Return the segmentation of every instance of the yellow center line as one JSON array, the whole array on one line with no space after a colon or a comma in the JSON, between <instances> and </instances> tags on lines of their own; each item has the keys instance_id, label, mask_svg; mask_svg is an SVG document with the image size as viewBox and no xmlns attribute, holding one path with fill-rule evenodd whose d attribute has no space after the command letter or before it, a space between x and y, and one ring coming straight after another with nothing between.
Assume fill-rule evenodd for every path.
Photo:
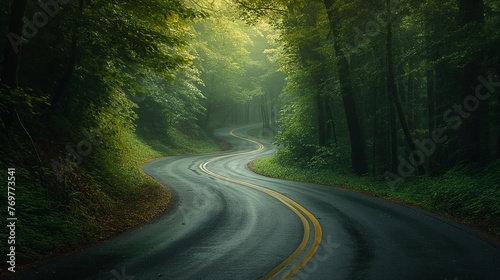
<instances>
[{"instance_id":1,"label":"yellow center line","mask_svg":"<svg viewBox=\"0 0 500 280\"><path fill-rule=\"evenodd\" d=\"M311 248L304 258L281 279L289 279L301 269L314 255L318 248L322 238L322 229L320 224L316 218L311 213L298 203L287 197L273 190L249 183L233 179L228 178L210 171L206 166L210 162L224 158L253 153L263 150L264 146L260 143L256 141L235 135L234 131L238 129L234 129L229 133L234 137L257 144L259 148L252 151L226 155L214 158L206 161L200 164L199 167L202 171L217 178L242 185L261 191L273 197L288 207L299 217L303 224L304 228L304 235L302 241L299 246L287 259L263 277L260 279L269 279L277 274L294 260L298 257L298 256L305 248L310 238L310 227L309 222L303 214L307 216L312 223L315 231L315 235L313 244Z\"/></svg>"}]
</instances>

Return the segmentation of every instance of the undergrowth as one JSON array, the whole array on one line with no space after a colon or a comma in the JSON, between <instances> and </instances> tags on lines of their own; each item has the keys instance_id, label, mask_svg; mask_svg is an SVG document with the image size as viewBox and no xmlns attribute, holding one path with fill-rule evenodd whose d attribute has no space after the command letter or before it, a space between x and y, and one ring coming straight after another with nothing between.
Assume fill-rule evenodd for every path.
<instances>
[{"instance_id":1,"label":"undergrowth","mask_svg":"<svg viewBox=\"0 0 500 280\"><path fill-rule=\"evenodd\" d=\"M171 137L167 140L144 136L125 130L103 136L100 142L95 141L87 156L83 157L81 162L72 166L71 170L63 173L60 181L52 166L53 161L64 162L67 156L67 146L75 148L79 141L58 142L40 131L34 141L39 151L34 150L26 135L20 133L11 135L8 139L2 135L2 143L6 143L0 151L0 181L7 184L7 168L16 168L16 229L16 265L24 264L74 250L100 240L105 239L124 230L151 219L165 210L169 206L170 194L166 188L142 173L140 166L149 160L160 157L192 153L214 152L220 150L220 144L209 135L201 133L196 136L188 135L172 128L168 133ZM7 252L9 244L0 242L0 251ZM3 237L8 237L7 227L3 227L0 233ZM7 192L2 190L1 201L7 202ZM83 135L72 139L85 139ZM7 214L3 211L2 216Z\"/></svg>"},{"instance_id":2,"label":"undergrowth","mask_svg":"<svg viewBox=\"0 0 500 280\"><path fill-rule=\"evenodd\" d=\"M440 176L416 176L396 184L392 189L383 178L370 176L358 176L342 171L337 171L330 169L305 168L300 166L283 162L279 155L260 159L251 163L250 167L257 173L272 177L297 181L315 183L350 189L371 194L385 198L404 202L453 219L458 222L486 229L500 239L500 159L484 167L473 165L460 165Z\"/></svg>"}]
</instances>

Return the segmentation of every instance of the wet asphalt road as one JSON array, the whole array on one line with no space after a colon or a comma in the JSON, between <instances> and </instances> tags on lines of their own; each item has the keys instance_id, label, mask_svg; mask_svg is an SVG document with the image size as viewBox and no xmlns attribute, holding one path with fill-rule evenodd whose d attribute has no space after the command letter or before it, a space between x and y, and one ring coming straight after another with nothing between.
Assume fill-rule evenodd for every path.
<instances>
[{"instance_id":1,"label":"wet asphalt road","mask_svg":"<svg viewBox=\"0 0 500 280\"><path fill-rule=\"evenodd\" d=\"M171 189L174 197L172 207L156 219L94 246L82 252L58 259L23 274L16 274L18 279L97 279L116 280L149 279L312 279L493 279L500 279L500 248L487 241L473 231L424 211L364 194L346 191L326 186L286 181L264 177L250 171L246 165L250 160L270 155L276 151L269 141L253 138L247 135L248 127L233 131L235 136L229 135L230 129L218 130L217 135L233 144L233 150L219 153L162 158L148 163L143 167L144 171ZM234 136L252 139L259 142L251 142Z\"/></svg>"}]
</instances>

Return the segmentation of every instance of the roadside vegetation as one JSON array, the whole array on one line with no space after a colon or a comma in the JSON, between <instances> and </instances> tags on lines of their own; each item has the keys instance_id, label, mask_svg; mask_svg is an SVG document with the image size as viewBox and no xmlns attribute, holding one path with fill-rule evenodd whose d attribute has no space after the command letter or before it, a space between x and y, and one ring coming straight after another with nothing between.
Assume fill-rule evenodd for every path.
<instances>
[{"instance_id":1,"label":"roadside vegetation","mask_svg":"<svg viewBox=\"0 0 500 280\"><path fill-rule=\"evenodd\" d=\"M249 167L255 172L266 176L289 180L321 184L349 190L361 192L412 205L449 218L464 224L482 229L495 236L497 241L500 241L500 189L494 186L500 186L500 177L498 173L500 169L500 161L498 160L485 166L471 165L463 165L457 166L440 176L416 176L390 186L382 176L378 177L368 175L362 176L354 174L348 170L324 166L320 167L313 167L315 163L307 164L299 164L284 159L282 153L250 162Z\"/></svg>"},{"instance_id":2,"label":"roadside vegetation","mask_svg":"<svg viewBox=\"0 0 500 280\"><path fill-rule=\"evenodd\" d=\"M242 17L250 21L264 18L270 20L279 32L275 38L280 45L272 52L286 78L282 92L271 110L280 115L274 129L278 155L250 164L256 171L274 177L326 184L365 192L415 205L452 218L464 223L482 227L499 236L500 220L500 93L500 54L498 46L500 42L500 7L498 1L484 0L367 1L363 0L347 1L320 0L316 1L254 0L238 0Z\"/></svg>"},{"instance_id":3,"label":"roadside vegetation","mask_svg":"<svg viewBox=\"0 0 500 280\"><path fill-rule=\"evenodd\" d=\"M225 1L205 1L149 0L119 3L102 1L93 3L83 0L54 5L36 1L3 1L0 6L0 32L8 42L0 45L0 166L0 182L8 182L7 168L15 168L16 256L16 266L76 249L109 237L133 226L147 221L161 213L169 206L170 192L140 171L140 166L148 160L173 155L214 152L227 147L212 136L213 129L226 123L239 123L253 120L260 115L257 111L271 96L279 94L284 77L276 74L279 64L269 62L265 50L273 48L266 38L274 32L265 22L250 26L236 19L235 6ZM9 195L2 190L0 198L4 207ZM9 243L1 242L0 252L8 252ZM9 236L8 227L0 231L2 238ZM34 17L47 19L33 25ZM22 29L28 20L31 25Z\"/></svg>"},{"instance_id":4,"label":"roadside vegetation","mask_svg":"<svg viewBox=\"0 0 500 280\"><path fill-rule=\"evenodd\" d=\"M277 156L251 163L254 170L271 176L328 184L366 192L416 205L499 233L500 81L500 5L495 0L431 0L421 1L313 0L208 0L74 1L46 6L48 1L0 1L0 33L6 41L0 47L0 182L7 182L6 168L16 168L16 176L17 261L24 263L74 249L105 238L152 218L168 207L170 193L142 173L139 167L147 160L169 155L212 152L222 148L210 133L219 126L262 122L264 130L260 137L276 134ZM7 201L7 192L1 192L1 206ZM0 252L7 252L7 244L2 242ZM9 236L5 226L0 235Z\"/></svg>"},{"instance_id":5,"label":"roadside vegetation","mask_svg":"<svg viewBox=\"0 0 500 280\"><path fill-rule=\"evenodd\" d=\"M146 161L160 157L185 154L213 152L221 149L221 143L209 134L202 132L196 137L185 134L176 129L171 129L169 140L156 139L130 132L124 132L121 136L123 143L119 146L114 146L114 153L110 154L105 145L106 139L87 157L63 175L63 182L58 181L57 176L50 167L53 162L65 157L64 148L66 144L54 141L48 135L38 134L34 143L37 147L44 147L39 161L26 135L10 135L9 151L3 151L0 155L0 166L15 167L16 187L15 195L16 199L15 216L19 219L16 223L16 250L18 265L43 258L71 251L110 237L127 229L149 220L163 212L169 205L171 196L169 190L141 172L140 168ZM0 180L7 182L7 172L0 172ZM7 242L1 242L0 250L7 251ZM7 201L7 192L2 192L1 201Z\"/></svg>"}]
</instances>

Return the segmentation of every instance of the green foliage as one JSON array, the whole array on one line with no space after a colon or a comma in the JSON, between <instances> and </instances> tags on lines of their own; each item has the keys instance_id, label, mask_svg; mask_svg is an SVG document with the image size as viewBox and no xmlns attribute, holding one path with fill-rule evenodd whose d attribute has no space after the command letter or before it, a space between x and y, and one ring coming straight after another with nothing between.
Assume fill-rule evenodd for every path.
<instances>
[{"instance_id":1,"label":"green foliage","mask_svg":"<svg viewBox=\"0 0 500 280\"><path fill-rule=\"evenodd\" d=\"M169 128L176 127L181 127L195 131L197 127L198 118L204 115L206 110L201 104L205 98L197 86L203 84L196 69L187 67L181 71L175 71L175 81L170 82L160 77L154 73L150 72L145 75L138 81L146 88L146 93L130 98L133 100L138 99L139 108L135 110L140 117L137 121L140 130L159 135L166 135Z\"/></svg>"},{"instance_id":2,"label":"green foliage","mask_svg":"<svg viewBox=\"0 0 500 280\"><path fill-rule=\"evenodd\" d=\"M253 44L247 33L250 29L243 26L242 23L234 22L227 19L211 18L194 24L196 40L193 44L193 52L197 58L194 61L195 66L200 70L202 79L205 84L199 88L210 102L222 106L232 105L236 103L240 104L250 100L252 97L252 88L243 88L242 83L245 79L246 69L249 63L249 52L246 46Z\"/></svg>"},{"instance_id":3,"label":"green foliage","mask_svg":"<svg viewBox=\"0 0 500 280\"><path fill-rule=\"evenodd\" d=\"M31 120L34 117L41 114L43 108L48 105L48 96L41 95L39 96L34 94L32 89L21 88L17 88L13 89L3 84L0 84L0 100L3 102L0 102L0 114L10 114L9 109L6 104L12 104L16 111L16 113L28 118ZM0 119L0 127L3 127L5 130L5 125L2 119Z\"/></svg>"},{"instance_id":4,"label":"green foliage","mask_svg":"<svg viewBox=\"0 0 500 280\"><path fill-rule=\"evenodd\" d=\"M296 104L289 106L285 106L281 113L278 132L276 136L275 144L279 147L279 153L281 157L291 163L302 165L307 165L307 163L315 153L316 147L313 143L316 141L314 137L315 133L311 112L309 108Z\"/></svg>"},{"instance_id":5,"label":"green foliage","mask_svg":"<svg viewBox=\"0 0 500 280\"><path fill-rule=\"evenodd\" d=\"M398 187L394 194L378 178L352 176L349 172L348 130L344 113L356 115L364 135L371 139L367 153L375 174L384 171L400 153L407 153L399 127L395 126L392 104L387 91L385 58L381 54L386 53L385 26L372 12L383 14L385 1L333 1L332 10L325 10L325 1L284 0L184 1L171 0L107 1L88 2L81 0L61 5L61 10L22 47L18 89L0 86L0 116L8 115L12 104L26 128L3 126L2 147L9 134L21 142L16 148L26 153L6 152L6 157L15 156L10 164L19 165L19 179L26 181L32 179L21 198L27 209L22 218L41 229L20 225L27 235L20 239L32 248L23 258L30 259L45 253L60 238L63 246L74 244L77 239L96 240L105 226L98 218L124 207L140 186L154 184L140 174L138 166L147 159L168 155L214 151L218 146L203 129L237 114L244 104L254 104L264 117L282 107L276 144L279 148L277 156L253 164L285 178L336 184L403 200L445 213L490 224L498 224L498 161L484 170L469 166L452 168L459 139L451 133L449 142L437 147L436 157L425 163L429 166L447 165L439 170L444 176L416 178ZM498 1L485 0L485 22L458 26L459 1L412 1L400 1L401 9L393 16L395 77L412 133L422 139L428 136L432 125L450 130L450 124L433 123L456 101L457 74L468 65L482 60L485 74L498 75L500 33L498 29L500 21ZM54 176L36 160L24 129L44 139L40 144L42 157L46 162L68 156L52 143L73 147L86 138L82 129L100 134L101 142L93 143L92 151L74 166L61 185L52 181ZM344 56L334 43L353 45L355 49L349 57L347 81L340 82L338 63ZM498 101L491 100L485 127L493 128L498 117ZM353 92L357 110L340 109L346 87ZM321 128L326 127L339 136L321 146ZM39 11L39 6L31 3L25 13L28 18ZM8 18L2 16L0 32L8 33ZM382 25L375 33L365 28L373 21ZM0 13L9 14L9 1L0 4ZM500 132L491 130L485 139L493 139ZM46 225L53 225L58 234L48 234L49 230ZM284 90L279 99L283 85L283 74L287 77ZM488 161L495 158L490 150Z\"/></svg>"},{"instance_id":6,"label":"green foliage","mask_svg":"<svg viewBox=\"0 0 500 280\"><path fill-rule=\"evenodd\" d=\"M89 157L85 165L95 181L102 185L105 193L122 196L132 192L139 186L143 185L146 182L139 168L139 166L147 160L164 156L170 156L183 154L211 152L217 151L219 148L218 144L204 132L200 132L198 136L187 135L176 129L172 128L168 130L168 139L156 137L150 134L146 135L141 133L135 134L128 130L125 130L118 133L104 135L103 139L103 143L96 148Z\"/></svg>"},{"instance_id":7,"label":"green foliage","mask_svg":"<svg viewBox=\"0 0 500 280\"><path fill-rule=\"evenodd\" d=\"M219 149L219 144L203 131L198 131L198 117L203 116L205 110L201 104L204 97L198 87L203 84L192 64L193 56L186 50L192 35L189 25L195 20L204 18L206 14L186 6L182 0L142 0L138 1L104 2L73 1L61 6L59 11L23 45L20 58L19 87L13 90L2 85L0 89L0 115L8 115L12 103L34 139L42 159L41 166L25 133L17 124L2 130L2 147L0 160L12 158L8 163L0 162L3 169L7 165L17 168L19 182L24 187L16 193L19 198L19 260L30 261L54 252L109 236L109 231L126 229L113 224L128 224L129 217L113 217L121 210L131 210L130 204L144 186L159 186L140 172L139 165L152 158L182 153L211 152ZM52 171L44 167L66 159L72 160L60 183ZM138 137L134 134L137 125L145 125L141 132L148 130L147 124L153 124L157 116L160 127L147 137ZM98 139L82 150L78 150L78 146L88 140L83 130L88 131ZM29 5L25 15L29 18L39 11L39 5ZM7 17L2 17L0 30L7 32ZM0 7L2 13L8 14L9 3L2 3ZM71 149L79 151L78 159L69 153ZM0 178L6 182L3 172Z\"/></svg>"},{"instance_id":8,"label":"green foliage","mask_svg":"<svg viewBox=\"0 0 500 280\"><path fill-rule=\"evenodd\" d=\"M250 23L255 23L259 18L266 17L274 19L279 18L287 13L291 9L295 7L300 8L305 6L310 3L310 1L298 0L269 0L271 1L263 0L250 1L246 0L233 0L239 9L240 17Z\"/></svg>"},{"instance_id":9,"label":"green foliage","mask_svg":"<svg viewBox=\"0 0 500 280\"><path fill-rule=\"evenodd\" d=\"M98 41L92 43L96 52L103 52L98 57L105 58L101 55L106 53L119 62L137 61L142 65L158 73L168 73L168 71L178 69L190 60L178 51L187 45L182 36L187 35L187 25L194 19L204 15L186 7L179 1L171 0L167 1L147 0L148 1L113 3L101 2L88 8L88 12L84 27L95 33Z\"/></svg>"},{"instance_id":10,"label":"green foliage","mask_svg":"<svg viewBox=\"0 0 500 280\"><path fill-rule=\"evenodd\" d=\"M48 199L48 190L34 173L24 168L16 166L17 165L9 161L3 161L3 155L0 159L0 165L2 169L0 173L0 180L7 183L7 168L15 168L15 177L16 187L14 192L16 200L15 200L16 234L16 259L22 262L30 260L36 259L50 252L54 252L57 248L61 249L70 247L75 245L79 237L78 233L67 219L67 207L58 201ZM9 253L7 242L0 243L0 249ZM1 201L7 201L7 191L6 190L1 193ZM8 228L4 227L0 234L8 236ZM5 209L3 216L7 213Z\"/></svg>"},{"instance_id":11,"label":"green foliage","mask_svg":"<svg viewBox=\"0 0 500 280\"><path fill-rule=\"evenodd\" d=\"M350 170L346 166L345 162L349 162L350 158L348 153L346 153L348 147L333 146L335 147L324 147L318 146L312 157L308 166L313 170L335 170L339 173L343 171L348 174Z\"/></svg>"},{"instance_id":12,"label":"green foliage","mask_svg":"<svg viewBox=\"0 0 500 280\"><path fill-rule=\"evenodd\" d=\"M108 225L124 223L121 219L130 219L131 217L114 217L113 214L130 208L137 197L137 192L142 191L141 187L147 185L164 188L141 173L140 166L146 161L154 158L191 153L205 153L218 151L220 147L219 143L213 139L211 135L201 132L199 136L187 135L175 129L169 130L170 141L166 142L136 135L129 130L123 129L122 131L103 134L102 143L92 149L91 154L83 159L82 164L75 166L71 172L65 174L63 182L58 182L51 170L38 166L31 167L33 161L27 161L27 167L21 167L20 159L32 158L28 150L19 149L22 145L26 145L25 141L11 142L9 156L5 156L6 150L0 151L0 180L7 182L7 168L16 167L16 188L15 192L16 202L16 255L21 263L32 261L51 254L57 254L110 235ZM1 242L0 249L7 252L7 242ZM7 201L5 190L0 197L3 201ZM8 234L6 227L0 233L1 235ZM17 135L11 135L12 139L23 139ZM49 166L48 159L44 157L44 165ZM57 148L44 146L51 149Z\"/></svg>"},{"instance_id":13,"label":"green foliage","mask_svg":"<svg viewBox=\"0 0 500 280\"><path fill-rule=\"evenodd\" d=\"M314 128L314 123L311 119L311 110L297 105L285 106L281 113L280 126L278 133L275 138L275 143L278 147L276 158L282 165L289 165L302 168L313 172L317 170L334 170L338 171L349 172L346 164L349 160L348 148L336 145L329 147L322 147L314 144L316 132Z\"/></svg>"},{"instance_id":14,"label":"green foliage","mask_svg":"<svg viewBox=\"0 0 500 280\"><path fill-rule=\"evenodd\" d=\"M230 115L238 116L237 108L242 105L260 103L258 106L273 106L269 104L261 104L269 101L273 102L281 90L276 85L280 86L282 77L275 76L278 66L274 63L270 63L264 51L273 46L268 42L267 35L274 33L265 22L259 22L250 26L245 24L240 20L234 18L234 8L224 1L201 1L199 7L205 7L211 16L192 25L192 33L194 38L188 51L194 56L193 63L199 73L199 77L203 83L198 83L197 86L205 98L201 103L207 110L205 120L199 123L205 126L226 121Z\"/></svg>"}]
</instances>

